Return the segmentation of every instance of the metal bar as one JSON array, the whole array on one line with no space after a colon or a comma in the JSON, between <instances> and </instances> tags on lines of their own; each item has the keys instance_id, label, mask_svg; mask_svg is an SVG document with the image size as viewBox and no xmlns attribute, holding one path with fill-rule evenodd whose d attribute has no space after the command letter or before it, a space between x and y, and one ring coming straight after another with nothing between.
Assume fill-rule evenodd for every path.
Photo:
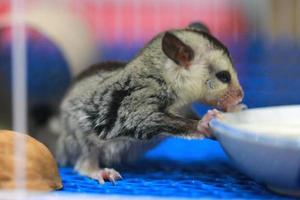
<instances>
[{"instance_id":1,"label":"metal bar","mask_svg":"<svg viewBox=\"0 0 300 200\"><path fill-rule=\"evenodd\" d=\"M12 93L13 127L14 131L23 133L27 133L27 100L26 61L26 53L25 30L25 18L24 14L25 10L25 0L11 0L12 14L11 18L12 28ZM26 176L25 169L26 165L25 138L23 137L15 137L15 175L16 187L19 189L25 189L25 180Z\"/></svg>"}]
</instances>

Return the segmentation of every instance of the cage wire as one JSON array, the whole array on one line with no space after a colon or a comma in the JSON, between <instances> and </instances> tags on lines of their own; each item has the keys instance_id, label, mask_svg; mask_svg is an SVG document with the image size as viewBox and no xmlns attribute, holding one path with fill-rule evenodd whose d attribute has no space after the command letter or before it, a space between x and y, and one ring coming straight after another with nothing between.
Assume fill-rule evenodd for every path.
<instances>
[{"instance_id":1,"label":"cage wire","mask_svg":"<svg viewBox=\"0 0 300 200\"><path fill-rule=\"evenodd\" d=\"M27 67L26 58L25 26L25 0L12 0L11 3L12 11L11 15L12 37L12 94L13 126L13 130L21 134L26 134L27 130L27 80L26 71ZM26 178L25 168L26 164L26 158L25 137L15 137L15 143L14 147L15 151L15 160L14 158L15 166L15 181L17 189L24 190L26 186L25 184Z\"/></svg>"}]
</instances>

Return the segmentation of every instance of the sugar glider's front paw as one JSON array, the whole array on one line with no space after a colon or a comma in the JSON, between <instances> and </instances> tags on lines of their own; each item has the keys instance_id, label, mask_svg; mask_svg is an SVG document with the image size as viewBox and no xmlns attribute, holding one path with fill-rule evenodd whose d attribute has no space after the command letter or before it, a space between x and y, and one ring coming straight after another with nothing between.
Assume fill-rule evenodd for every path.
<instances>
[{"instance_id":1,"label":"sugar glider's front paw","mask_svg":"<svg viewBox=\"0 0 300 200\"><path fill-rule=\"evenodd\" d=\"M116 180L122 179L122 175L121 177L120 173L113 169L107 168L103 168L105 169L100 169L95 171L92 173L91 173L90 177L96 180L101 184L103 184L106 182L104 181L109 181L115 184Z\"/></svg>"},{"instance_id":2,"label":"sugar glider's front paw","mask_svg":"<svg viewBox=\"0 0 300 200\"><path fill-rule=\"evenodd\" d=\"M203 135L207 138L209 138L213 139L214 137L211 132L209 126L209 122L214 118L221 118L221 112L215 109L211 110L209 110L203 117L198 124L197 131L198 133Z\"/></svg>"}]
</instances>

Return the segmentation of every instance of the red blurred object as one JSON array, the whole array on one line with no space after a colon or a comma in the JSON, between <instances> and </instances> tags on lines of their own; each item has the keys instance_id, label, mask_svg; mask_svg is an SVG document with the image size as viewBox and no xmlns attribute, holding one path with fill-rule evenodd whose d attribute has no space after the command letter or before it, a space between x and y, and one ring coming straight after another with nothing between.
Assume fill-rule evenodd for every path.
<instances>
[{"instance_id":1,"label":"red blurred object","mask_svg":"<svg viewBox=\"0 0 300 200\"><path fill-rule=\"evenodd\" d=\"M8 12L9 14L10 8L10 4L8 2L4 2L4 1L0 3L0 26L4 18L7 14Z\"/></svg>"},{"instance_id":2,"label":"red blurred object","mask_svg":"<svg viewBox=\"0 0 300 200\"><path fill-rule=\"evenodd\" d=\"M204 4L197 1L188 1L184 3L181 1L136 1L132 0L116 1L109 1L105 0L98 4L91 2L86 3L83 7L80 7L80 14L88 21L97 36L110 42L121 40L127 40L128 42L136 40L143 41L148 40L160 31L172 28L181 28L186 26L191 22L196 21L200 21L207 24L213 34L222 40L227 40L234 37L238 37L246 31L246 18L241 7L232 3L232 1L226 0L221 0L216 3L211 3L208 1ZM74 3L73 10L75 11L79 8Z\"/></svg>"},{"instance_id":3,"label":"red blurred object","mask_svg":"<svg viewBox=\"0 0 300 200\"><path fill-rule=\"evenodd\" d=\"M10 7L9 3L0 3L0 15L7 13L9 11Z\"/></svg>"},{"instance_id":4,"label":"red blurred object","mask_svg":"<svg viewBox=\"0 0 300 200\"><path fill-rule=\"evenodd\" d=\"M74 13L81 16L90 26L96 38L103 42L110 43L122 42L129 43L133 41L145 42L161 31L172 28L181 28L186 26L193 21L200 21L206 24L214 35L222 41L238 40L246 32L247 20L241 5L231 0L206 0L201 1L193 0L186 1L174 0L142 0L110 0L88 1L82 3L78 0L63 3L68 5ZM9 11L9 0L4 0L0 5L0 17ZM40 2L37 0L26 0L27 7L36 6ZM49 2L59 2L49 0ZM27 12L31 10L27 8Z\"/></svg>"}]
</instances>

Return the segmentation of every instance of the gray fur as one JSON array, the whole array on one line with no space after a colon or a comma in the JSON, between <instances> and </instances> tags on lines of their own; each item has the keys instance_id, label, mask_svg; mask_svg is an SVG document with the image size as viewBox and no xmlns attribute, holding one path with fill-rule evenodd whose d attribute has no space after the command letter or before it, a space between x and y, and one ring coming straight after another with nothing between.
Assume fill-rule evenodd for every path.
<instances>
[{"instance_id":1,"label":"gray fur","mask_svg":"<svg viewBox=\"0 0 300 200\"><path fill-rule=\"evenodd\" d=\"M178 92L166 78L165 64L171 60L162 52L161 44L163 33L154 38L130 63L120 63L100 64L79 76L63 100L60 111L60 121L62 129L57 145L56 154L58 160L61 165L71 165L82 174L89 174L90 168L104 167L108 167L135 160L147 150L154 147L168 135L185 136L189 137L197 130L198 120L189 119L184 116L179 114L171 109L179 100ZM177 30L173 33L182 36L188 32L190 34L197 34L192 31L184 30ZM206 41L206 35L201 38Z\"/></svg>"}]
</instances>

